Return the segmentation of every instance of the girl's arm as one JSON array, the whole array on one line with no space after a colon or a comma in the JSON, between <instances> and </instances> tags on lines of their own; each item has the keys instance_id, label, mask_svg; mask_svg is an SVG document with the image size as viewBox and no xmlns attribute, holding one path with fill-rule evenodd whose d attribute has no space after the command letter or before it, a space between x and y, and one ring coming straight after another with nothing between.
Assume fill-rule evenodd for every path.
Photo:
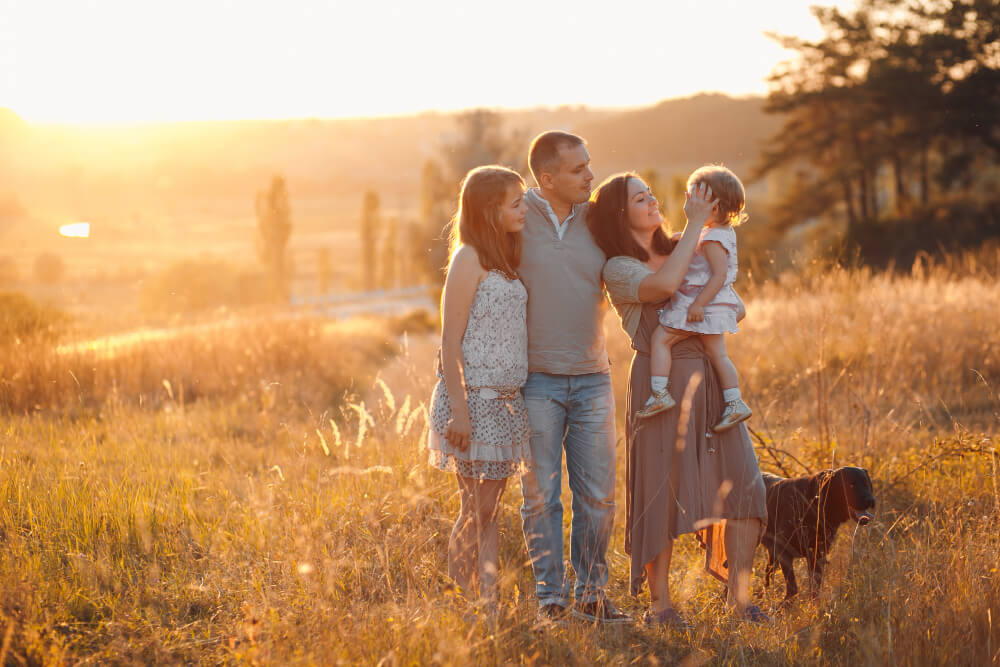
<instances>
[{"instance_id":1,"label":"girl's arm","mask_svg":"<svg viewBox=\"0 0 1000 667\"><path fill-rule=\"evenodd\" d=\"M720 243L713 241L707 241L702 244L702 251L708 261L712 274L708 281L689 307L687 321L692 322L698 322L703 320L704 308L716 295L723 286L727 275L727 252Z\"/></svg>"},{"instance_id":2,"label":"girl's arm","mask_svg":"<svg viewBox=\"0 0 1000 667\"><path fill-rule=\"evenodd\" d=\"M677 244L659 270L647 277L640 283L638 293L639 300L644 303L665 301L679 288L687 271L696 249L701 230L718 200L712 198L711 188L706 184L697 184L692 192L686 193L686 202L684 208L688 222Z\"/></svg>"},{"instance_id":3,"label":"girl's arm","mask_svg":"<svg viewBox=\"0 0 1000 667\"><path fill-rule=\"evenodd\" d=\"M453 256L447 274L442 300L442 367L446 386L451 403L452 416L445 437L454 446L463 452L468 448L471 426L464 380L464 360L461 347L473 301L479 282L487 274L480 264L475 249L463 245Z\"/></svg>"}]
</instances>

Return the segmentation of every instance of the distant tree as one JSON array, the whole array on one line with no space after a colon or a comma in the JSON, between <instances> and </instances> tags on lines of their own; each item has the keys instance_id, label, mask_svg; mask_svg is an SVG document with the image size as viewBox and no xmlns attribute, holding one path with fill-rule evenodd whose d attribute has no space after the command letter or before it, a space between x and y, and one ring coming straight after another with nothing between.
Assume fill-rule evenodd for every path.
<instances>
[{"instance_id":1,"label":"distant tree","mask_svg":"<svg viewBox=\"0 0 1000 667\"><path fill-rule=\"evenodd\" d=\"M392 288L398 286L399 268L398 246L399 220L395 217L391 217L388 222L381 245L381 271L380 286L387 288Z\"/></svg>"},{"instance_id":2,"label":"distant tree","mask_svg":"<svg viewBox=\"0 0 1000 667\"><path fill-rule=\"evenodd\" d=\"M317 277L317 287L320 294L326 294L330 291L332 284L332 274L331 253L329 247L323 247L317 249L317 269L316 273Z\"/></svg>"},{"instance_id":3,"label":"distant tree","mask_svg":"<svg viewBox=\"0 0 1000 667\"><path fill-rule=\"evenodd\" d=\"M287 296L290 285L290 265L286 255L286 251L292 228L291 210L286 183L283 176L274 175L268 188L257 193L255 204L257 223L257 249L258 257L269 274L277 294Z\"/></svg>"},{"instance_id":4,"label":"distant tree","mask_svg":"<svg viewBox=\"0 0 1000 667\"><path fill-rule=\"evenodd\" d=\"M19 277L18 269L16 261L11 256L0 257L0 284L9 284L17 282Z\"/></svg>"},{"instance_id":5,"label":"distant tree","mask_svg":"<svg viewBox=\"0 0 1000 667\"><path fill-rule=\"evenodd\" d=\"M421 219L425 222L433 221L442 217L442 207L455 193L456 187L446 179L440 164L436 160L428 159L423 166L421 177ZM447 218L447 213L443 216Z\"/></svg>"},{"instance_id":6,"label":"distant tree","mask_svg":"<svg viewBox=\"0 0 1000 667\"><path fill-rule=\"evenodd\" d=\"M365 192L363 199L359 233L361 244L361 282L364 290L374 290L376 283L376 262L377 242L379 237L380 217L380 201L377 193L373 189Z\"/></svg>"},{"instance_id":7,"label":"distant tree","mask_svg":"<svg viewBox=\"0 0 1000 667\"><path fill-rule=\"evenodd\" d=\"M457 187L456 180L446 176L440 162L429 158L424 165L421 177L421 216L419 221L410 225L408 232L408 243L411 259L410 263L421 275L423 279L435 282L441 280L441 269L447 261L447 249L444 231L456 207Z\"/></svg>"},{"instance_id":8,"label":"distant tree","mask_svg":"<svg viewBox=\"0 0 1000 667\"><path fill-rule=\"evenodd\" d=\"M461 180L470 169L484 164L500 164L514 168L523 174L527 173L527 159L528 135L521 129L504 129L502 115L489 110L477 109L459 115L456 120L456 132L442 140L439 160L428 160L423 167L421 186L421 218L419 230L411 230L411 248L415 265L422 266L426 276L436 283L443 282L447 256L447 226L458 205L457 199Z\"/></svg>"},{"instance_id":9,"label":"distant tree","mask_svg":"<svg viewBox=\"0 0 1000 667\"><path fill-rule=\"evenodd\" d=\"M950 193L987 195L992 188L981 176L996 171L1000 155L1000 59L995 46L1000 39L1000 5L993 0L860 0L855 9L845 13L835 8L813 7L825 35L815 42L793 37L775 37L783 46L798 53L796 58L773 72L767 110L785 116L785 124L765 148L756 177L781 169L792 173L773 212L775 225L788 226L813 217L838 217L846 223L846 241L855 248L881 218L921 220L914 206L926 207L934 201L946 201ZM890 192L880 185L891 174Z\"/></svg>"},{"instance_id":10,"label":"distant tree","mask_svg":"<svg viewBox=\"0 0 1000 667\"><path fill-rule=\"evenodd\" d=\"M48 284L53 284L62 280L66 270L65 263L61 256L50 253L42 253L36 257L34 265L34 274L36 279L40 282Z\"/></svg>"},{"instance_id":11,"label":"distant tree","mask_svg":"<svg viewBox=\"0 0 1000 667\"><path fill-rule=\"evenodd\" d=\"M507 131L503 125L503 118L499 113L486 109L473 109L457 116L457 133L442 143L442 154L450 172L449 176L454 180L460 179L472 168L487 164L502 164L523 172L527 171L527 149L529 138L523 130Z\"/></svg>"}]
</instances>

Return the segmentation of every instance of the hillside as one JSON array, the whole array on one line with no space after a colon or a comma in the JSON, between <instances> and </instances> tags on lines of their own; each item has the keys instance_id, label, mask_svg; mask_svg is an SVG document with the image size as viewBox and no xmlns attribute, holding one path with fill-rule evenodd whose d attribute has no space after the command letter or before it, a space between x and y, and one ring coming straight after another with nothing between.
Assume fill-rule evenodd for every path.
<instances>
[{"instance_id":1,"label":"hillside","mask_svg":"<svg viewBox=\"0 0 1000 667\"><path fill-rule=\"evenodd\" d=\"M27 262L44 249L59 252L85 273L115 273L123 266L153 270L171 258L206 253L250 261L253 257L254 195L277 172L287 177L295 226L291 246L311 249L323 242L350 258L355 248L356 222L363 190L374 187L380 194L384 215L415 216L422 165L430 158L443 159L447 141L458 132L457 114L433 113L389 118L179 123L114 127L33 126L7 111L0 114L0 214L0 243L28 270ZM701 162L722 160L738 169L754 159L758 142L774 130L778 122L762 114L762 99L734 99L719 95L702 95L638 109L615 110L568 107L499 112L506 135L526 144L538 132L552 128L574 130L588 139L598 179L618 169L655 167L665 174L687 170ZM57 226L77 220L91 221L94 236L85 247L58 239Z\"/></svg>"},{"instance_id":2,"label":"hillside","mask_svg":"<svg viewBox=\"0 0 1000 667\"><path fill-rule=\"evenodd\" d=\"M722 162L738 170L745 169L757 159L761 142L776 132L780 126L780 119L766 114L763 109L764 98L733 98L718 94L705 94L692 97L665 101L651 107L627 111L609 117L586 119L576 129L588 140L593 155L601 157L601 165L613 170L638 169L654 166L666 172L687 171L705 162Z\"/></svg>"}]
</instances>

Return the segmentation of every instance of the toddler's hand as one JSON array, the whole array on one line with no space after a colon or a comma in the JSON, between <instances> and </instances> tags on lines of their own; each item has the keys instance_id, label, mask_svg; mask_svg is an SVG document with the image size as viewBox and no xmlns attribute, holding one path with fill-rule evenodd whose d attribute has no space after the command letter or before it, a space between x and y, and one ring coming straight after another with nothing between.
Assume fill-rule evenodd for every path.
<instances>
[{"instance_id":1,"label":"toddler's hand","mask_svg":"<svg viewBox=\"0 0 1000 667\"><path fill-rule=\"evenodd\" d=\"M704 318L704 306L692 305L688 308L687 319L688 322L702 322Z\"/></svg>"}]
</instances>

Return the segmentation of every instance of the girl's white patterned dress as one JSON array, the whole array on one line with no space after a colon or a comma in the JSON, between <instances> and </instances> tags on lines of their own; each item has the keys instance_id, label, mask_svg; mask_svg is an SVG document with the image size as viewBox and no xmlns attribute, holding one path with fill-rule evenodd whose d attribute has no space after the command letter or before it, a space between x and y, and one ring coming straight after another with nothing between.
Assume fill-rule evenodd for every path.
<instances>
[{"instance_id":1,"label":"girl's white patterned dress","mask_svg":"<svg viewBox=\"0 0 1000 667\"><path fill-rule=\"evenodd\" d=\"M509 280L500 271L489 271L477 288L462 343L467 400L471 423L470 445L466 451L458 450L444 437L453 412L439 360L437 374L439 380L434 388L429 409L430 421L428 444L430 465L471 478L498 480L522 473L530 457L529 443L530 429L521 389L528 376L526 312L527 292L519 279Z\"/></svg>"}]
</instances>

